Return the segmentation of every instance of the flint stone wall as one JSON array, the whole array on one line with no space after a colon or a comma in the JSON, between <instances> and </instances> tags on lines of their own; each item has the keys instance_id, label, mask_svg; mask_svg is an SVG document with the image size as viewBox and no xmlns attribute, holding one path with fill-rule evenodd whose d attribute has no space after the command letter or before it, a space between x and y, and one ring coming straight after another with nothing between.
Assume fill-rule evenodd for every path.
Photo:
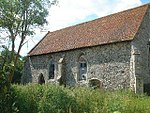
<instances>
[{"instance_id":1,"label":"flint stone wall","mask_svg":"<svg viewBox=\"0 0 150 113\"><path fill-rule=\"evenodd\" d=\"M131 87L135 88L135 92L143 92L143 85L145 84L149 84L150 82L150 47L149 49L150 45L150 9L145 15L145 17L144 17L140 27L132 42L131 43L131 73L130 72L131 78Z\"/></svg>"},{"instance_id":2,"label":"flint stone wall","mask_svg":"<svg viewBox=\"0 0 150 113\"><path fill-rule=\"evenodd\" d=\"M64 64L63 62L64 72L64 79L66 84L72 86L74 86L78 84L88 84L89 80L93 78L96 78L100 80L104 88L108 89L129 88L130 86L130 68L131 48L131 42L127 41L127 42L116 43L112 44L98 46L86 48L82 48L63 52L54 53L45 55L35 56L31 56L30 59L30 66L31 68L32 82L38 83L38 77L40 73L43 73L46 83L48 82L52 82L57 81L57 77L59 76L58 62L60 58L64 58ZM83 55L83 53L87 61L87 81L82 82L78 82L77 77L79 74L79 64L78 60L81 55ZM56 61L55 78L52 80L48 80L48 63L50 59L54 59L55 63Z\"/></svg>"},{"instance_id":3,"label":"flint stone wall","mask_svg":"<svg viewBox=\"0 0 150 113\"><path fill-rule=\"evenodd\" d=\"M150 50L148 45L150 44L150 7L149 10L145 15L137 33L135 35L134 39L131 41L120 42L111 44L95 46L96 47L89 47L77 49L61 52L53 53L45 55L33 56L29 57L26 63L25 62L24 72L22 78L22 83L26 83L31 82L36 83L38 82L38 78L41 72L44 76L45 80L46 83L51 82L57 83L61 72L61 75L62 73L64 83L67 85L74 86L79 84L82 85L87 85L91 79L95 78L101 81L103 87L107 89L129 88L130 87L138 93L139 92L143 92L143 85L145 85L150 84ZM87 80L85 81L80 81L80 83L77 79L79 75L79 63L78 59L79 59L81 55L84 55L87 61ZM49 79L48 78L48 70L49 62L53 58L55 62L55 78L51 80ZM59 61L63 58L63 61L60 65ZM62 70L59 68L63 66Z\"/></svg>"}]
</instances>

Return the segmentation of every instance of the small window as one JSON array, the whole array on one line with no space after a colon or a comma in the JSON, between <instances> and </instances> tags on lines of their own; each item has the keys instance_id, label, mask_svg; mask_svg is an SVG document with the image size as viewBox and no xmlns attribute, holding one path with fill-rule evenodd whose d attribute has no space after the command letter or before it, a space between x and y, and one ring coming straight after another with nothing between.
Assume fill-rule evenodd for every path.
<instances>
[{"instance_id":1,"label":"small window","mask_svg":"<svg viewBox=\"0 0 150 113\"><path fill-rule=\"evenodd\" d=\"M79 74L78 79L79 81L84 80L88 79L87 78L87 62L84 57L83 54L79 59Z\"/></svg>"},{"instance_id":2,"label":"small window","mask_svg":"<svg viewBox=\"0 0 150 113\"><path fill-rule=\"evenodd\" d=\"M55 75L55 63L52 61L50 61L49 64L49 79L54 79Z\"/></svg>"}]
</instances>

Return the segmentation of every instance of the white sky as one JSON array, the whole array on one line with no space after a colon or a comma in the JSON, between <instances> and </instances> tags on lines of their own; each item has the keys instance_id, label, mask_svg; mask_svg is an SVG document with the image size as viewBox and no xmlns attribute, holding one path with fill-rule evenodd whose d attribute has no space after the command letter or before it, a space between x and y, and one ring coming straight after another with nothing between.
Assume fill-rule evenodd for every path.
<instances>
[{"instance_id":1,"label":"white sky","mask_svg":"<svg viewBox=\"0 0 150 113\"><path fill-rule=\"evenodd\" d=\"M21 51L21 55L26 55L39 41L48 31L53 31L66 27L80 23L85 21L90 20L104 16L127 9L135 7L140 5L143 3L139 0L59 0L59 4L56 6L52 6L49 11L50 12L50 16L47 18L49 23L49 25L45 27L44 33L39 30L36 30L36 35L34 35L33 39L28 42L28 46L27 44L23 47Z\"/></svg>"}]
</instances>

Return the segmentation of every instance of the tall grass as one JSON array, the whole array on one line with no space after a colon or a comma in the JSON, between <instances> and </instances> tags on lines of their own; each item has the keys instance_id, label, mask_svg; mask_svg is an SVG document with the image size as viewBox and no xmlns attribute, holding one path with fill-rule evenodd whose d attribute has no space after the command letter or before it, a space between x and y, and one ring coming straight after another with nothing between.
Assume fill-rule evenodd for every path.
<instances>
[{"instance_id":1,"label":"tall grass","mask_svg":"<svg viewBox=\"0 0 150 113\"><path fill-rule=\"evenodd\" d=\"M46 85L30 84L25 86L21 85L13 85L13 110L15 106L15 112L22 113L150 113L150 97L149 97L145 95L137 95L130 91L114 91L112 92L100 90L96 90L89 88L82 87L74 88L65 88L61 86L57 86L48 84Z\"/></svg>"}]
</instances>

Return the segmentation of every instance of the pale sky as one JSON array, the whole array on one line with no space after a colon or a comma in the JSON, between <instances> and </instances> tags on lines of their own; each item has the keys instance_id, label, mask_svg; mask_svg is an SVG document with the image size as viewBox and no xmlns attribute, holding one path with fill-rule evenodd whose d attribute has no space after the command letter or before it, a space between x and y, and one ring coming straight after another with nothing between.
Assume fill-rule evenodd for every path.
<instances>
[{"instance_id":1,"label":"pale sky","mask_svg":"<svg viewBox=\"0 0 150 113\"><path fill-rule=\"evenodd\" d=\"M30 40L29 39L28 44L24 45L24 46L21 51L21 55L27 55L27 54L43 37L48 31L52 31L50 32L57 30L70 26L75 25L80 23L98 18L114 13L131 8L136 7L143 4L148 3L150 2L150 0L59 0L59 4L56 6L52 6L49 11L50 16L47 17L49 23L50 24L43 29L45 30L36 30L36 35L33 36L32 40Z\"/></svg>"}]
</instances>

